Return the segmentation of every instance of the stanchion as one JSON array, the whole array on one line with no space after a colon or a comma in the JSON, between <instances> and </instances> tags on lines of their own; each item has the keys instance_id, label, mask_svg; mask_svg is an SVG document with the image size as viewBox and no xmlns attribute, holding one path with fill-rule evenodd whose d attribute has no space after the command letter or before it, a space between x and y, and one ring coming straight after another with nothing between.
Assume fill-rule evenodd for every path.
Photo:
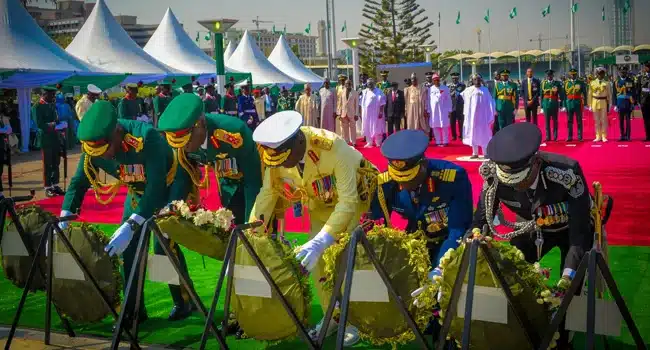
<instances>
[{"instance_id":1,"label":"stanchion","mask_svg":"<svg viewBox=\"0 0 650 350\"><path fill-rule=\"evenodd\" d=\"M145 221L142 227L134 260L136 266L132 267L131 272L126 285L126 290L119 317L114 329L112 339L111 350L118 350L122 331L127 332L125 321L127 302L134 297L130 294L133 283L137 283L135 299L134 312L131 331L137 338L138 330L138 314L140 305L142 301L140 298L144 283L151 232L153 232L155 238L159 240L161 246L165 254L169 259L172 266L178 275L181 287L186 290L192 302L201 313L206 320L210 330L213 332L222 349L228 349L224 338L218 331L215 323L207 317L208 313L193 287L189 282L189 276L180 268L180 264L175 254L173 254L167 239L163 235L155 221L157 217L155 216ZM139 277L136 281L136 273L139 269Z\"/></svg>"},{"instance_id":2,"label":"stanchion","mask_svg":"<svg viewBox=\"0 0 650 350\"><path fill-rule=\"evenodd\" d=\"M476 268L479 251L483 254L488 264L490 270L497 279L501 288L504 292L509 306L512 310L518 322L521 326L526 336L531 348L536 348L540 338L538 333L536 332L522 307L515 298L501 270L499 264L504 265L506 261L501 261L496 257L481 243L479 239L473 239L469 244L463 239L464 250L460 267L453 286L449 304L445 312L445 316L442 327L438 337L437 350L444 349L446 338L449 333L452 321L455 316L466 274L469 269L467 288L467 294L465 303L464 326L462 336L462 350L470 349L472 312L475 284ZM487 227L484 227L483 234L487 234Z\"/></svg>"},{"instance_id":3,"label":"stanchion","mask_svg":"<svg viewBox=\"0 0 650 350\"><path fill-rule=\"evenodd\" d=\"M321 330L318 336L317 345L322 348L325 338L325 334L331 320L337 302L340 298L340 313L337 337L336 350L343 349L345 330L349 309L350 298L352 290L353 274L355 265L356 255L358 245L361 245L375 269L378 273L389 294L411 330L415 335L416 341L422 349L431 349L431 347L424 338L413 318L408 311L408 308L403 299L397 292L393 286L388 274L380 263L370 243L367 239L362 227L360 225L352 232L350 240L345 252L342 256L348 258L343 258L337 268L337 273L332 295L325 316ZM341 295L341 287L344 283L345 279L345 284ZM341 273L343 269L345 265L345 273Z\"/></svg>"},{"instance_id":4,"label":"stanchion","mask_svg":"<svg viewBox=\"0 0 650 350\"><path fill-rule=\"evenodd\" d=\"M258 221L236 226L233 230L226 250L226 254L224 258L224 265L220 272L210 310L202 336L200 348L202 350L206 348L207 335L209 328L209 323L212 319L221 291L224 279L227 278L226 285L224 309L224 318L222 322L222 331L225 334L229 312L230 301L232 292L232 287L235 265L236 249L239 241L253 260L267 282L270 286L274 297L279 299L283 307L296 326L301 337L305 341L307 348L312 350L319 349L310 337L307 331L286 298L281 294L283 293L272 278L269 272L262 262L258 254L254 251L253 247L248 239L244 234L244 230L261 226L264 222ZM222 349L228 349L224 345Z\"/></svg>"}]
</instances>

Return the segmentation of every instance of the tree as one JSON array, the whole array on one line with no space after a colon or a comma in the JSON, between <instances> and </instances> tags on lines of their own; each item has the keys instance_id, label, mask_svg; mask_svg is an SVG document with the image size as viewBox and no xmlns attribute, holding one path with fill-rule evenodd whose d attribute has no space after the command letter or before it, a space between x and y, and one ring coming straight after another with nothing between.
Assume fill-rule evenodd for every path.
<instances>
[{"instance_id":1,"label":"tree","mask_svg":"<svg viewBox=\"0 0 650 350\"><path fill-rule=\"evenodd\" d=\"M56 42L58 45L64 49L74 40L73 36L68 34L58 34L56 35L51 35L52 40Z\"/></svg>"},{"instance_id":2,"label":"tree","mask_svg":"<svg viewBox=\"0 0 650 350\"><path fill-rule=\"evenodd\" d=\"M292 51L298 59L302 62L303 62L300 54L300 50L298 45L292 45L291 48Z\"/></svg>"},{"instance_id":3,"label":"tree","mask_svg":"<svg viewBox=\"0 0 650 350\"><path fill-rule=\"evenodd\" d=\"M430 29L433 24L424 13L425 12L415 0L365 0L362 15L369 23L363 23L359 35L366 41L360 48L360 58L363 72L373 75L376 67L379 63L392 64L419 61L424 61L424 53L419 47L423 45L432 45L434 42L430 33Z\"/></svg>"}]
</instances>

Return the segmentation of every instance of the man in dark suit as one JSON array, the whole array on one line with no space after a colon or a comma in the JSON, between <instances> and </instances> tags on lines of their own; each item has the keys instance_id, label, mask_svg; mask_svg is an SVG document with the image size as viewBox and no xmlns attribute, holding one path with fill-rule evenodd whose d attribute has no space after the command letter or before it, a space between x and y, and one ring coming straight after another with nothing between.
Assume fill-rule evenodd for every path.
<instances>
[{"instance_id":1,"label":"man in dark suit","mask_svg":"<svg viewBox=\"0 0 650 350\"><path fill-rule=\"evenodd\" d=\"M403 91L398 89L398 83L394 82L391 85L391 90L386 94L385 115L387 120L388 126L388 135L392 134L395 131L400 131L401 127L401 122L404 118L405 112L405 102L404 95Z\"/></svg>"},{"instance_id":2,"label":"man in dark suit","mask_svg":"<svg viewBox=\"0 0 650 350\"><path fill-rule=\"evenodd\" d=\"M527 122L532 122L537 125L537 121L540 93L540 81L536 78L533 77L533 72L532 68L528 68L526 72L526 78L522 83L520 87L521 90L520 95L522 96L525 107L525 116Z\"/></svg>"}]
</instances>

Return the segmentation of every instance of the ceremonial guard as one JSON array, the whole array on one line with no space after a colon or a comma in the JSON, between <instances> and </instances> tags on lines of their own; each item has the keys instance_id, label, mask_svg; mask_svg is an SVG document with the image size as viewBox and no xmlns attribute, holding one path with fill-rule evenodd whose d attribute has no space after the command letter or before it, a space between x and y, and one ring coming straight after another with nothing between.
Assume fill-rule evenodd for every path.
<instances>
[{"instance_id":1,"label":"ceremonial guard","mask_svg":"<svg viewBox=\"0 0 650 350\"><path fill-rule=\"evenodd\" d=\"M219 113L221 104L221 95L216 92L214 85L208 83L205 87L205 94L203 98L204 110L205 113Z\"/></svg>"},{"instance_id":2,"label":"ceremonial guard","mask_svg":"<svg viewBox=\"0 0 650 350\"><path fill-rule=\"evenodd\" d=\"M603 67L599 67L596 69L597 75L597 79L592 80L589 86L589 97L590 99L589 108L593 113L596 135L594 142L607 142L608 116L608 112L612 105L612 93L610 83L605 79L606 75L606 71Z\"/></svg>"},{"instance_id":3,"label":"ceremonial guard","mask_svg":"<svg viewBox=\"0 0 650 350\"><path fill-rule=\"evenodd\" d=\"M450 117L450 123L452 140L456 140L460 137L462 140L464 117L463 111L464 109L464 101L462 95L463 92L466 88L466 86L461 80L458 72L451 73L452 83L448 85L449 91L451 95L452 105L452 111Z\"/></svg>"},{"instance_id":4,"label":"ceremonial guard","mask_svg":"<svg viewBox=\"0 0 650 350\"><path fill-rule=\"evenodd\" d=\"M495 87L496 94L495 95L497 118L495 123L497 131L509 125L514 123L516 112L518 108L518 89L517 85L509 80L510 71L507 69L503 69L500 73L500 80L496 82Z\"/></svg>"},{"instance_id":5,"label":"ceremonial guard","mask_svg":"<svg viewBox=\"0 0 650 350\"><path fill-rule=\"evenodd\" d=\"M619 118L620 134L619 141L630 141L631 135L631 117L636 103L635 92L635 83L633 78L628 75L628 66L624 65L619 68L619 78L616 80L614 85L616 93L616 104L615 109L618 113Z\"/></svg>"},{"instance_id":6,"label":"ceremonial guard","mask_svg":"<svg viewBox=\"0 0 650 350\"><path fill-rule=\"evenodd\" d=\"M135 120L141 116L146 114L146 107L143 99L138 96L138 90L142 83L134 84L136 83L131 83L126 85L126 93L124 97L120 101L118 105L118 118L123 119L131 120Z\"/></svg>"},{"instance_id":7,"label":"ceremonial guard","mask_svg":"<svg viewBox=\"0 0 650 350\"><path fill-rule=\"evenodd\" d=\"M105 101L96 101L78 127L78 136L82 144L82 153L76 172L71 181L62 206L61 216L64 217L79 212L88 189L92 188L99 204L110 204L122 185L128 186L128 193L124 205L122 224L115 232L105 249L109 255L122 255L125 280L131 275L142 225L148 219L169 203L170 186L184 185L183 180L187 175L173 166L174 156L172 150L158 131L148 124L136 121L118 119L111 104ZM130 328L136 315L134 309L136 297L141 301L137 316L140 323L149 319L144 306L144 295L136 296L137 283L133 283L129 292L130 297L125 310L126 326ZM191 307L178 286L169 286L175 304L169 316L169 320L178 320L188 317L191 312ZM119 180L115 184L109 185L102 183L98 176L100 169ZM184 259L179 248L171 247L177 252L182 268L186 269ZM154 253L162 252L162 248L157 240L154 240ZM136 271L136 281L143 277ZM66 228L68 223L64 222L59 225Z\"/></svg>"},{"instance_id":8,"label":"ceremonial guard","mask_svg":"<svg viewBox=\"0 0 650 350\"><path fill-rule=\"evenodd\" d=\"M153 126L156 127L158 126L159 119L173 98L171 92L171 84L165 83L161 85L160 92L154 97L153 102L154 111L153 122Z\"/></svg>"},{"instance_id":9,"label":"ceremonial guard","mask_svg":"<svg viewBox=\"0 0 650 350\"><path fill-rule=\"evenodd\" d=\"M484 180L483 188L471 227L480 229L487 224L492 235L510 240L511 244L519 249L530 264L538 261L555 247L560 248L562 275L559 285L567 286L573 278L585 252L592 248L593 236L593 225L590 221L591 201L585 177L578 162L563 155L539 151L542 136L538 127L528 123L517 123L501 130L492 139L488 145L487 156L490 160L481 165L480 172ZM501 203L517 215L518 221L513 232L501 235L496 231L494 221ZM561 332L559 343L566 346L568 339L566 332ZM503 223L509 226L515 225Z\"/></svg>"},{"instance_id":10,"label":"ceremonial guard","mask_svg":"<svg viewBox=\"0 0 650 350\"><path fill-rule=\"evenodd\" d=\"M238 99L235 95L233 82L232 82L225 85L226 93L222 101L221 109L222 113L235 117L239 116L238 115L238 108L237 103Z\"/></svg>"},{"instance_id":11,"label":"ceremonial guard","mask_svg":"<svg viewBox=\"0 0 650 350\"><path fill-rule=\"evenodd\" d=\"M537 125L538 115L538 109L540 102L540 81L533 76L533 68L528 68L526 72L526 79L521 85L520 93L525 104L525 117L527 122L531 122Z\"/></svg>"},{"instance_id":12,"label":"ceremonial guard","mask_svg":"<svg viewBox=\"0 0 650 350\"><path fill-rule=\"evenodd\" d=\"M334 243L341 233L350 232L359 225L360 217L369 210L371 201L376 189L376 178L378 173L375 167L339 136L328 131L303 125L302 117L299 113L289 111L278 113L264 121L253 133L253 138L261 147L263 161L266 167L262 188L256 200L250 221L263 217L267 223L279 203L285 203L293 208L294 217L303 217L309 207L310 231L310 240L300 248L297 257L312 274L321 305L325 311L329 302L329 297L319 281L324 274L324 264L321 259L323 252ZM353 345L359 340L358 331L349 325L346 329L345 346ZM330 322L330 326L326 331L327 336L337 329L336 322ZM311 335L317 336L322 324L322 320Z\"/></svg>"},{"instance_id":13,"label":"ceremonial guard","mask_svg":"<svg viewBox=\"0 0 650 350\"><path fill-rule=\"evenodd\" d=\"M56 111L55 98L56 89L47 87L42 88L41 96L38 102L32 106L31 115L39 130L41 143L40 146L42 154L44 190L47 197L52 197L66 194L59 186L60 173L59 169L60 163L61 142L59 132L67 127L66 123L60 122Z\"/></svg>"},{"instance_id":14,"label":"ceremonial guard","mask_svg":"<svg viewBox=\"0 0 650 350\"><path fill-rule=\"evenodd\" d=\"M560 105L564 95L562 84L558 81L554 80L554 71L550 69L546 70L547 78L541 83L542 97L542 110L545 116L546 135L545 139L547 142L551 140L551 135L553 141L557 141L558 135L558 116ZM553 130L551 134L551 121Z\"/></svg>"},{"instance_id":15,"label":"ceremonial guard","mask_svg":"<svg viewBox=\"0 0 650 350\"><path fill-rule=\"evenodd\" d=\"M249 90L250 86L250 83L248 83L241 87L241 95L237 99L237 111L240 119L243 121L253 130L255 129L259 121L255 105L255 100L250 94Z\"/></svg>"},{"instance_id":16,"label":"ceremonial guard","mask_svg":"<svg viewBox=\"0 0 650 350\"><path fill-rule=\"evenodd\" d=\"M587 93L586 84L578 78L578 73L576 69L573 68L569 70L568 77L564 84L564 91L566 98L563 100L564 106L567 112L568 122L568 137L567 141L570 142L573 140L573 124L574 118L577 123L577 131L578 141L583 141L583 109L587 99Z\"/></svg>"},{"instance_id":17,"label":"ceremonial guard","mask_svg":"<svg viewBox=\"0 0 650 350\"><path fill-rule=\"evenodd\" d=\"M637 94L643 117L645 133L645 141L650 143L650 62L646 62L643 66L642 72L638 74L637 81Z\"/></svg>"},{"instance_id":18,"label":"ceremonial guard","mask_svg":"<svg viewBox=\"0 0 650 350\"><path fill-rule=\"evenodd\" d=\"M280 112L288 110L293 110L295 104L292 104L289 95L289 91L285 88L287 87L282 87L282 88L278 102L277 112Z\"/></svg>"},{"instance_id":19,"label":"ceremonial guard","mask_svg":"<svg viewBox=\"0 0 650 350\"><path fill-rule=\"evenodd\" d=\"M378 86L386 96L391 88L391 84L388 80L389 71L384 70L380 72L380 75L382 79Z\"/></svg>"}]
</instances>

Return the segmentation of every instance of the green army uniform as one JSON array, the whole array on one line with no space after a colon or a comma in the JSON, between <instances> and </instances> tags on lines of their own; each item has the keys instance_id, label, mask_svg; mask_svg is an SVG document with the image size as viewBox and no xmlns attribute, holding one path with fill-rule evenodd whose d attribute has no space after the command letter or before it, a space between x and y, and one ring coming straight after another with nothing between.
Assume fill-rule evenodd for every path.
<instances>
[{"instance_id":1,"label":"green army uniform","mask_svg":"<svg viewBox=\"0 0 650 350\"><path fill-rule=\"evenodd\" d=\"M148 124L122 119L118 120L113 107L106 101L96 101L83 118L78 129L78 136L82 143L82 152L78 167L71 181L63 203L62 210L78 214L87 190L92 187L96 194L102 185L97 177L99 168L128 186L128 193L125 201L122 222L126 222L134 214L147 219L168 204L168 198L172 179L175 185L182 184L183 172L175 172L170 168L173 163L173 152L158 131ZM111 160L100 157L102 152L95 153L97 148L91 144L106 142L115 129L118 124L124 131L122 147ZM132 238L122 256L124 262L123 266L124 280L128 280L133 266L141 230L135 230ZM129 292L130 296L125 311L131 321L134 314L137 283L133 283ZM175 305L183 305L183 299L178 286L169 285ZM147 318L143 293L140 297L139 320L144 322ZM177 252L182 271L187 271L186 263L180 249L172 246L172 250ZM154 238L154 253L159 254L163 253L160 243ZM136 280L145 277L136 272ZM93 178L89 179L85 173L91 174Z\"/></svg>"},{"instance_id":2,"label":"green army uniform","mask_svg":"<svg viewBox=\"0 0 650 350\"><path fill-rule=\"evenodd\" d=\"M509 125L514 123L515 114L515 110L518 106L518 87L514 82L507 80L509 81L501 81L497 82L495 88L496 92L495 96L497 116L497 123L495 123L498 127L497 131ZM504 70L500 73L503 75L509 75L509 70Z\"/></svg>"},{"instance_id":3,"label":"green army uniform","mask_svg":"<svg viewBox=\"0 0 650 350\"><path fill-rule=\"evenodd\" d=\"M584 105L587 100L587 84L579 79L569 79L564 82L564 93L566 94L566 98L564 101L564 106L567 110L568 124L568 137L567 141L572 141L573 137L573 125L574 117L577 124L577 132L578 140L582 142L583 136L583 124L582 117ZM577 72L573 68L570 72L574 71L576 75Z\"/></svg>"},{"instance_id":4,"label":"green army uniform","mask_svg":"<svg viewBox=\"0 0 650 350\"><path fill-rule=\"evenodd\" d=\"M552 140L557 142L558 134L558 115L560 106L560 102L564 96L563 90L561 82L554 80L550 81L546 79L541 83L542 97L542 102L541 106L545 116L546 136L546 141L551 141L551 121L553 125Z\"/></svg>"},{"instance_id":5,"label":"green army uniform","mask_svg":"<svg viewBox=\"0 0 650 350\"><path fill-rule=\"evenodd\" d=\"M285 97L283 96L278 97L277 112L280 112L289 110L293 110L295 106L295 103L291 105L291 97L289 96Z\"/></svg>"},{"instance_id":6,"label":"green army uniform","mask_svg":"<svg viewBox=\"0 0 650 350\"><path fill-rule=\"evenodd\" d=\"M209 95L206 91L206 95L203 101L203 106L205 113L218 113L220 112L221 104L221 95L220 95L216 93L213 95Z\"/></svg>"},{"instance_id":7,"label":"green army uniform","mask_svg":"<svg viewBox=\"0 0 650 350\"><path fill-rule=\"evenodd\" d=\"M124 98L121 99L118 105L118 118L121 119L134 120L142 115L146 115L146 107L143 99L136 96L132 97L127 93ZM136 88L139 86L136 84L128 84L126 88Z\"/></svg>"},{"instance_id":8,"label":"green army uniform","mask_svg":"<svg viewBox=\"0 0 650 350\"><path fill-rule=\"evenodd\" d=\"M60 143L59 132L55 129L58 122L58 117L55 103L48 103L41 98L37 103L33 105L31 112L31 116L35 122L39 130L40 136L40 147L42 151L43 175L44 187L48 189L54 186L58 186L60 175ZM49 88L43 88L47 91L56 91Z\"/></svg>"},{"instance_id":9,"label":"green army uniform","mask_svg":"<svg viewBox=\"0 0 650 350\"><path fill-rule=\"evenodd\" d=\"M172 101L173 97L161 93L155 97L154 96L153 103L154 113L153 120L153 124L156 128L161 115L162 115L169 104Z\"/></svg>"},{"instance_id":10,"label":"green army uniform","mask_svg":"<svg viewBox=\"0 0 650 350\"><path fill-rule=\"evenodd\" d=\"M380 75L383 79L378 85L378 89L379 87L383 93L387 96L391 87L391 82L389 82L387 78L388 78L389 72L387 71L382 71L381 70Z\"/></svg>"},{"instance_id":11,"label":"green army uniform","mask_svg":"<svg viewBox=\"0 0 650 350\"><path fill-rule=\"evenodd\" d=\"M237 117L238 113L237 102L237 97L235 96L229 96L226 92L226 94L222 99L221 111L225 114L232 116Z\"/></svg>"}]
</instances>

